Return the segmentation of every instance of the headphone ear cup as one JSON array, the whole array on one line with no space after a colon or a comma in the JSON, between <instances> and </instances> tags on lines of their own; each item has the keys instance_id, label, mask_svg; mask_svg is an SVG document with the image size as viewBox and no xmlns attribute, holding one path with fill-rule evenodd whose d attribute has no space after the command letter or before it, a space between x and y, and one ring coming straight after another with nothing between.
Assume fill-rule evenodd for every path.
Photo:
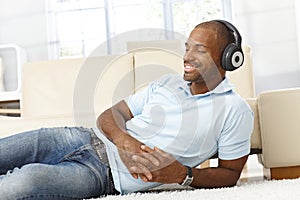
<instances>
[{"instance_id":1,"label":"headphone ear cup","mask_svg":"<svg viewBox=\"0 0 300 200\"><path fill-rule=\"evenodd\" d=\"M223 69L227 71L232 71L238 68L243 64L244 60L244 56L243 52L236 44L232 43L228 45L227 45L222 55L222 62L221 64Z\"/></svg>"}]
</instances>

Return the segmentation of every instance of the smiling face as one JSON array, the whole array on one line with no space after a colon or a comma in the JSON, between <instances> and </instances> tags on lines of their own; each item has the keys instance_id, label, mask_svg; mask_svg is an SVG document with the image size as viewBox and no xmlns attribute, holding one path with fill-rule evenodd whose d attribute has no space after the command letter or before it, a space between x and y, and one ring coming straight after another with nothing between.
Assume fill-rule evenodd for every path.
<instances>
[{"instance_id":1,"label":"smiling face","mask_svg":"<svg viewBox=\"0 0 300 200\"><path fill-rule=\"evenodd\" d=\"M184 56L184 80L188 81L192 83L191 87L192 93L204 93L215 88L225 77L225 70L221 66L221 57L222 51L219 49L223 49L225 45L223 43L219 38L216 30L208 28L203 28L200 26L194 29L191 33L186 44L186 52Z\"/></svg>"}]
</instances>

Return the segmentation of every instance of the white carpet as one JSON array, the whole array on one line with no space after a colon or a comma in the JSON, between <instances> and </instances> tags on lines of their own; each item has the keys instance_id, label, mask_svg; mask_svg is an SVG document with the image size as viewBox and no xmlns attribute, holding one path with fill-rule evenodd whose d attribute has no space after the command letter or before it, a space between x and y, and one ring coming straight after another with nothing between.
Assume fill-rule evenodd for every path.
<instances>
[{"instance_id":1,"label":"white carpet","mask_svg":"<svg viewBox=\"0 0 300 200\"><path fill-rule=\"evenodd\" d=\"M109 196L101 198L101 200L130 200L134 199L151 200L196 200L200 199L209 200L246 200L244 199L255 200L259 199L268 200L279 200L283 199L292 200L300 199L300 178L298 179L285 180L273 181L264 181L249 183L244 183L240 185L231 188L211 189L186 190L180 191L174 191L154 193L137 193L121 196Z\"/></svg>"}]
</instances>

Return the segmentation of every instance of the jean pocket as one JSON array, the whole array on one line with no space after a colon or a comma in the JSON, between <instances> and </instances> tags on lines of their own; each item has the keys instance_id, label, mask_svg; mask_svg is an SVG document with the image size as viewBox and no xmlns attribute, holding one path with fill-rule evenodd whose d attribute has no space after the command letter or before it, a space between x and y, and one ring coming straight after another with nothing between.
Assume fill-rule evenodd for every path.
<instances>
[{"instance_id":1,"label":"jean pocket","mask_svg":"<svg viewBox=\"0 0 300 200\"><path fill-rule=\"evenodd\" d=\"M72 152L64 156L64 157L61 162L66 161L73 161L78 160L78 161L82 159L87 155L85 154L89 154L92 149L91 145L89 144L87 144L82 146L77 149L76 149Z\"/></svg>"}]
</instances>

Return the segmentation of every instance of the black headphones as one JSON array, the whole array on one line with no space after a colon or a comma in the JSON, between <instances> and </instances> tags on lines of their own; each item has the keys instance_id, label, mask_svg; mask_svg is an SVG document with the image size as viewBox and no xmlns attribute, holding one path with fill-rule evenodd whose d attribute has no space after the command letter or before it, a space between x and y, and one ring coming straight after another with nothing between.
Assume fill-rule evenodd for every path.
<instances>
[{"instance_id":1,"label":"black headphones","mask_svg":"<svg viewBox=\"0 0 300 200\"><path fill-rule=\"evenodd\" d=\"M222 68L227 71L232 71L238 68L243 65L244 60L244 56L241 45L242 41L241 35L239 33L235 26L228 22L223 20L212 20L221 23L226 26L229 31L233 33L235 40L235 42L233 43L228 44L225 48L222 54L222 58L221 63Z\"/></svg>"}]
</instances>

